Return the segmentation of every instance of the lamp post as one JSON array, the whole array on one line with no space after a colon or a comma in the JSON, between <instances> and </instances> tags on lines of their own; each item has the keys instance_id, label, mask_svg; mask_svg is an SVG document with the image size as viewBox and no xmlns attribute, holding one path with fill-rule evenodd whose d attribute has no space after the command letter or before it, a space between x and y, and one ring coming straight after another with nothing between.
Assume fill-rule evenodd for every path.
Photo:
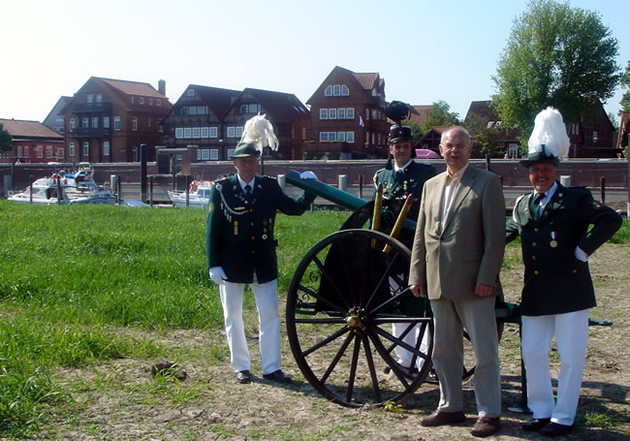
<instances>
[{"instance_id":1,"label":"lamp post","mask_svg":"<svg viewBox=\"0 0 630 441\"><path fill-rule=\"evenodd\" d=\"M221 137L218 142L219 142L219 148L220 152L219 154L219 158L221 158L223 157L224 149L224 141ZM230 159L226 157L225 159Z\"/></svg>"}]
</instances>

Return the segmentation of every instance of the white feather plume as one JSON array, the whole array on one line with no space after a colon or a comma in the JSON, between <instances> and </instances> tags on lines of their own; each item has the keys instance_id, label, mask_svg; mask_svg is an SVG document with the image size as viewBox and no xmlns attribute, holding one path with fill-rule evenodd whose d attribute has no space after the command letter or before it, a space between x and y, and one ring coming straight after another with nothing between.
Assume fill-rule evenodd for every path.
<instances>
[{"instance_id":1,"label":"white feather plume","mask_svg":"<svg viewBox=\"0 0 630 441\"><path fill-rule=\"evenodd\" d=\"M543 152L543 145L545 155L551 155L560 159L565 159L569 152L570 141L566 132L566 128L561 114L556 108L548 107L536 115L534 128L528 142L528 151L529 155L539 152Z\"/></svg>"},{"instance_id":2,"label":"white feather plume","mask_svg":"<svg viewBox=\"0 0 630 441\"><path fill-rule=\"evenodd\" d=\"M272 124L265 117L265 115L258 114L247 121L244 127L241 142L252 143L255 145L256 149L262 153L264 147L269 146L273 151L277 150L279 142L274 132Z\"/></svg>"}]
</instances>

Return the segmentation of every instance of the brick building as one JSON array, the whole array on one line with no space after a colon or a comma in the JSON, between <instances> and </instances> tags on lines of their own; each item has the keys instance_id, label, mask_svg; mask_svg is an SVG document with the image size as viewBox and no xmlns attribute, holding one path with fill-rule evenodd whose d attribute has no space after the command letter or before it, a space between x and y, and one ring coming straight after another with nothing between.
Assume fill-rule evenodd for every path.
<instances>
[{"instance_id":1,"label":"brick building","mask_svg":"<svg viewBox=\"0 0 630 441\"><path fill-rule=\"evenodd\" d=\"M241 91L196 85L189 85L164 121L164 144L171 148L193 147L197 152L192 156L198 161L208 161L229 160L242 135L244 125L247 120L259 113L264 114L273 125L279 141L278 152L268 152L269 156L280 159L302 159L302 144L307 135L309 124L309 112L305 105L293 94L257 89L247 88Z\"/></svg>"},{"instance_id":2,"label":"brick building","mask_svg":"<svg viewBox=\"0 0 630 441\"><path fill-rule=\"evenodd\" d=\"M311 122L309 143L305 148L305 157L316 158L326 155L332 159L336 157L346 159L367 157L374 158L387 158L387 137L389 126L385 112L386 105L385 96L385 83L378 73L356 73L344 68L336 66L323 81L307 102L311 111Z\"/></svg>"},{"instance_id":3,"label":"brick building","mask_svg":"<svg viewBox=\"0 0 630 441\"><path fill-rule=\"evenodd\" d=\"M161 121L170 111L172 107L165 95L165 81L159 80L159 91L147 83L95 77L91 77L61 109L65 124L66 161L79 162L85 161L93 163L110 162L135 162L140 160L140 144L147 144L147 158L150 162L155 159L155 146L162 143Z\"/></svg>"},{"instance_id":4,"label":"brick building","mask_svg":"<svg viewBox=\"0 0 630 441\"><path fill-rule=\"evenodd\" d=\"M5 163L17 162L24 163L36 163L59 162L66 160L64 153L64 140L63 136L40 123L36 121L19 120L9 119L0 119L0 123L7 132L11 134L12 138L12 152L0 152L0 162Z\"/></svg>"}]
</instances>

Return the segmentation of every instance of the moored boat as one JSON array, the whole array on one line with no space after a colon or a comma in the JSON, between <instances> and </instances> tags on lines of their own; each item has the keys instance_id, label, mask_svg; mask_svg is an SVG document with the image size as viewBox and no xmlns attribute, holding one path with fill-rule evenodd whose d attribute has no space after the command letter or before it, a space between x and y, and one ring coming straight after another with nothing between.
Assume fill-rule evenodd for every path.
<instances>
[{"instance_id":1,"label":"moored boat","mask_svg":"<svg viewBox=\"0 0 630 441\"><path fill-rule=\"evenodd\" d=\"M183 207L202 208L207 209L209 204L211 188L212 188L212 181L200 180L202 181L193 181L189 187L188 196L188 203L186 199L186 191L169 190L168 194L174 206L179 207Z\"/></svg>"}]
</instances>

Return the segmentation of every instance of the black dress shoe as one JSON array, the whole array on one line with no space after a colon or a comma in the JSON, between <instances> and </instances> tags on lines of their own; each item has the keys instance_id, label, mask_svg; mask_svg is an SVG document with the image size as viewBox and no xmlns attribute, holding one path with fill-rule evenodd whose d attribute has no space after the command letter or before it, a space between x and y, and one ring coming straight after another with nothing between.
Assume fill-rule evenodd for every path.
<instances>
[{"instance_id":1,"label":"black dress shoe","mask_svg":"<svg viewBox=\"0 0 630 441\"><path fill-rule=\"evenodd\" d=\"M563 435L568 433L572 429L572 425L564 425L552 422L550 422L542 428L539 432L542 435L548 437L553 437Z\"/></svg>"},{"instance_id":2,"label":"black dress shoe","mask_svg":"<svg viewBox=\"0 0 630 441\"><path fill-rule=\"evenodd\" d=\"M495 433L499 429L501 425L500 421L500 417L490 417L480 416L477 420L472 429L471 434L476 437L487 437Z\"/></svg>"},{"instance_id":3,"label":"black dress shoe","mask_svg":"<svg viewBox=\"0 0 630 441\"><path fill-rule=\"evenodd\" d=\"M250 370L244 370L242 371L238 371L236 374L236 380L237 382L242 384L249 383L251 380L251 375L249 371Z\"/></svg>"},{"instance_id":4,"label":"black dress shoe","mask_svg":"<svg viewBox=\"0 0 630 441\"><path fill-rule=\"evenodd\" d=\"M550 422L550 418L541 418L539 419L531 419L531 420L527 422L522 424L522 429L526 431L538 431L548 424Z\"/></svg>"},{"instance_id":5,"label":"black dress shoe","mask_svg":"<svg viewBox=\"0 0 630 441\"><path fill-rule=\"evenodd\" d=\"M280 369L271 373L263 375L263 378L271 381L283 383L289 383L291 382L291 378L285 374Z\"/></svg>"}]
</instances>

